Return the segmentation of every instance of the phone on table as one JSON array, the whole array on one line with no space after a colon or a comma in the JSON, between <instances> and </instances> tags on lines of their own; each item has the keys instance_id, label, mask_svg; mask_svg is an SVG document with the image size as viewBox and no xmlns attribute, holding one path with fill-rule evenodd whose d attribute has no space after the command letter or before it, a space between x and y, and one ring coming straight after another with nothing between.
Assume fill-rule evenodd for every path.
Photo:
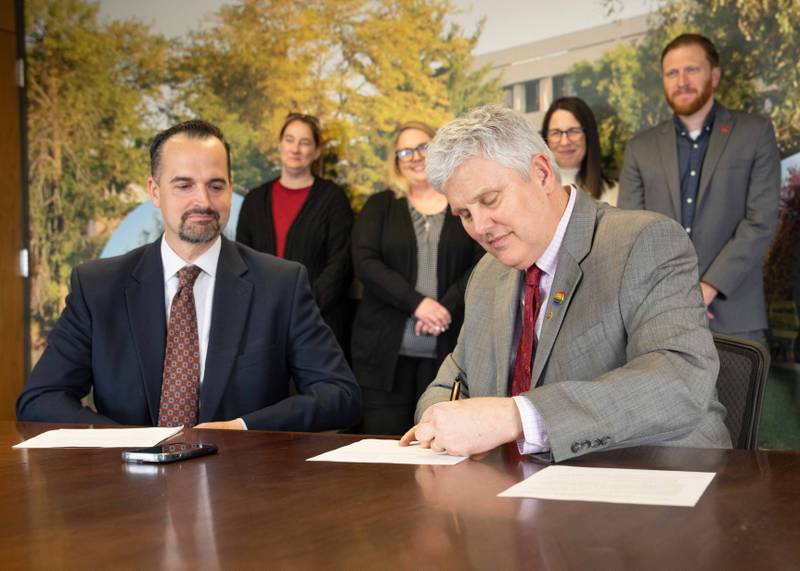
<instances>
[{"instance_id":1,"label":"phone on table","mask_svg":"<svg viewBox=\"0 0 800 571\"><path fill-rule=\"evenodd\" d=\"M122 451L122 459L127 462L138 463L169 463L215 453L217 452L217 446L207 443L194 443L176 442L145 448L127 451Z\"/></svg>"}]
</instances>

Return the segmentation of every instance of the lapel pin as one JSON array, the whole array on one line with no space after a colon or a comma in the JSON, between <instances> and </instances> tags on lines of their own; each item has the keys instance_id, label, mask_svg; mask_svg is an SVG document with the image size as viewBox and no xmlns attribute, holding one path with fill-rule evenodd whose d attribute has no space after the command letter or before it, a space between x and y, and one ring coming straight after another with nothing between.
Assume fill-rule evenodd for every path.
<instances>
[{"instance_id":1,"label":"lapel pin","mask_svg":"<svg viewBox=\"0 0 800 571\"><path fill-rule=\"evenodd\" d=\"M720 126L720 131L725 134L729 133L730 129L730 125L726 124L724 124Z\"/></svg>"},{"instance_id":2,"label":"lapel pin","mask_svg":"<svg viewBox=\"0 0 800 571\"><path fill-rule=\"evenodd\" d=\"M554 294L553 298L553 302L555 305L559 305L564 301L565 297L565 292L563 291L559 291Z\"/></svg>"},{"instance_id":3,"label":"lapel pin","mask_svg":"<svg viewBox=\"0 0 800 571\"><path fill-rule=\"evenodd\" d=\"M545 316L546 321L547 320L551 320L553 317L553 312L549 310Z\"/></svg>"}]
</instances>

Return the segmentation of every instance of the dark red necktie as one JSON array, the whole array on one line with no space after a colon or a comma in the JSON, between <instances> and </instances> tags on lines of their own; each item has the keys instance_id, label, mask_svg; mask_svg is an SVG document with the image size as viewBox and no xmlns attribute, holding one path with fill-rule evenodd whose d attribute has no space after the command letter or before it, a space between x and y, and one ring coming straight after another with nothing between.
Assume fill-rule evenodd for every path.
<instances>
[{"instance_id":1,"label":"dark red necktie","mask_svg":"<svg viewBox=\"0 0 800 571\"><path fill-rule=\"evenodd\" d=\"M196 310L193 289L194 284L201 270L198 266L185 266L178 272L179 284L178 289L172 301L169 320L158 426L192 426L197 424L199 405L200 373L200 359Z\"/></svg>"},{"instance_id":2,"label":"dark red necktie","mask_svg":"<svg viewBox=\"0 0 800 571\"><path fill-rule=\"evenodd\" d=\"M541 304L539 287L540 288L541 271L535 264L526 270L522 329L517 350L512 380L512 396L516 396L529 390L531 386L532 364L532 358L535 352L537 341L535 327Z\"/></svg>"}]
</instances>

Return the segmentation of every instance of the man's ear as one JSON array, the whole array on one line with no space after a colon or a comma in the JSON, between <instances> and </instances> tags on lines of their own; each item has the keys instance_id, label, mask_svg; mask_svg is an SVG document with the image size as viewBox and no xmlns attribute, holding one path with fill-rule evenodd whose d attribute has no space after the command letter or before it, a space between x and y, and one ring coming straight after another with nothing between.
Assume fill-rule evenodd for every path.
<instances>
[{"instance_id":1,"label":"man's ear","mask_svg":"<svg viewBox=\"0 0 800 571\"><path fill-rule=\"evenodd\" d=\"M160 189L158 184L152 176L150 176L147 181L148 191L151 200L156 207L156 208L160 208Z\"/></svg>"},{"instance_id":2,"label":"man's ear","mask_svg":"<svg viewBox=\"0 0 800 571\"><path fill-rule=\"evenodd\" d=\"M538 154L533 156L531 160L530 173L531 178L537 182L541 186L545 188L550 185L551 181L554 180L554 173L546 156L542 154Z\"/></svg>"},{"instance_id":3,"label":"man's ear","mask_svg":"<svg viewBox=\"0 0 800 571\"><path fill-rule=\"evenodd\" d=\"M711 74L712 82L712 87L716 89L721 79L721 67L712 67L712 76Z\"/></svg>"}]
</instances>

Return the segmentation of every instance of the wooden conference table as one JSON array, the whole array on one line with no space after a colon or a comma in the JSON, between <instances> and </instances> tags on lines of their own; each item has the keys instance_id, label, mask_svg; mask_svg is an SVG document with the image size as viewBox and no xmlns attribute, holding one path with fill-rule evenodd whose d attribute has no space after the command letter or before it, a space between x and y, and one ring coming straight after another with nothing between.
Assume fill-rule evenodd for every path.
<instances>
[{"instance_id":1,"label":"wooden conference table","mask_svg":"<svg viewBox=\"0 0 800 571\"><path fill-rule=\"evenodd\" d=\"M661 507L501 498L495 495L543 466L518 455L515 446L501 447L484 458L446 467L305 462L310 457L362 438L350 435L254 432L188 431L182 440L202 439L219 445L219 454L159 467L121 463L119 449L12 450L10 446L55 425L0 422L0 566L4 569L374 569L787 569L800 567L800 453L647 448L596 453L567 463L571 465L714 471L717 475L695 508Z\"/></svg>"}]
</instances>

